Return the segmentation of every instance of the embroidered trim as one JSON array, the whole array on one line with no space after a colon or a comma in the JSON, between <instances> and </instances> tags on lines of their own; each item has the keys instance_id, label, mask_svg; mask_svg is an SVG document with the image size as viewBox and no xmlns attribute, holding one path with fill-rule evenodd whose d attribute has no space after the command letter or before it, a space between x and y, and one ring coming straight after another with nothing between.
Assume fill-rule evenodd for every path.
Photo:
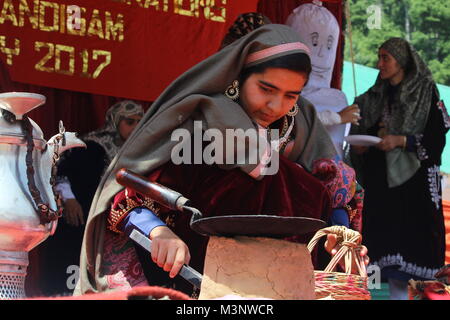
<instances>
[{"instance_id":1,"label":"embroidered trim","mask_svg":"<svg viewBox=\"0 0 450 320\"><path fill-rule=\"evenodd\" d=\"M431 197L431 201L435 204L437 210L441 209L440 208L441 202L441 191L440 170L439 166L435 165L428 168L428 176L429 188Z\"/></svg>"},{"instance_id":2,"label":"embroidered trim","mask_svg":"<svg viewBox=\"0 0 450 320\"><path fill-rule=\"evenodd\" d=\"M311 56L310 49L304 44L300 42L293 42L291 43L287 43L278 45L249 54L245 62L245 66L246 65L273 55L289 51L295 51L299 50L305 52L309 56Z\"/></svg>"},{"instance_id":3,"label":"embroidered trim","mask_svg":"<svg viewBox=\"0 0 450 320\"><path fill-rule=\"evenodd\" d=\"M418 159L421 161L427 160L428 158L427 150L426 149L421 143L423 138L423 134L418 134L414 135L416 141L415 144L416 146Z\"/></svg>"},{"instance_id":4,"label":"embroidered trim","mask_svg":"<svg viewBox=\"0 0 450 320\"><path fill-rule=\"evenodd\" d=\"M104 238L104 248L102 261L100 269L100 275L110 276L114 277L107 279L110 286L121 282L114 275L121 272L126 280L132 288L139 285L149 285L145 276L140 262L132 242L125 234L119 235L109 230L106 230Z\"/></svg>"},{"instance_id":5,"label":"embroidered trim","mask_svg":"<svg viewBox=\"0 0 450 320\"><path fill-rule=\"evenodd\" d=\"M448 113L445 105L443 101L444 100L441 100L437 102L438 109L442 112L443 119L445 128L450 128L450 117Z\"/></svg>"},{"instance_id":6,"label":"embroidered trim","mask_svg":"<svg viewBox=\"0 0 450 320\"><path fill-rule=\"evenodd\" d=\"M349 205L345 205L345 208L347 212L349 219L350 223L354 222L353 221L353 220L358 213L358 209L354 209Z\"/></svg>"},{"instance_id":7,"label":"embroidered trim","mask_svg":"<svg viewBox=\"0 0 450 320\"><path fill-rule=\"evenodd\" d=\"M108 275L106 276L106 280L108 284L108 288L111 289L116 289L127 290L131 289L131 286L124 274L122 270L117 273L112 275Z\"/></svg>"},{"instance_id":8,"label":"embroidered trim","mask_svg":"<svg viewBox=\"0 0 450 320\"><path fill-rule=\"evenodd\" d=\"M127 216L130 211L137 207L143 206L147 208L156 214L159 212L159 208L156 208L154 201L149 198L145 197L143 201L141 202L136 201L126 195L126 207L121 203L118 204L119 210L112 209L108 217L107 221L109 225L108 229L116 233L122 234L123 232L117 229L117 227L122 220Z\"/></svg>"},{"instance_id":9,"label":"embroidered trim","mask_svg":"<svg viewBox=\"0 0 450 320\"><path fill-rule=\"evenodd\" d=\"M438 272L439 268L433 269L424 267L411 263L405 262L403 258L399 253L395 255L388 255L383 257L377 261L372 263L372 264L380 267L381 269L386 267L393 266L400 266L399 270L413 275L427 279L435 279L435 274Z\"/></svg>"}]
</instances>

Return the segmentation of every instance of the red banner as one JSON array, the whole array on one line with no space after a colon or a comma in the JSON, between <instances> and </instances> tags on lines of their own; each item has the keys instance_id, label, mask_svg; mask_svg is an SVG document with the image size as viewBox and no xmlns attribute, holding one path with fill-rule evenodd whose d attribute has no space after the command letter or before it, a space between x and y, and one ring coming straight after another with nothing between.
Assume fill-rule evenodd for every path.
<instances>
[{"instance_id":1,"label":"red banner","mask_svg":"<svg viewBox=\"0 0 450 320\"><path fill-rule=\"evenodd\" d=\"M56 0L52 1L32 0L0 0L0 57L8 67L11 78L15 81L56 88L134 99L152 101L177 77L192 66L216 52L229 27L240 13L255 11L258 0L79 0Z\"/></svg>"}]
</instances>

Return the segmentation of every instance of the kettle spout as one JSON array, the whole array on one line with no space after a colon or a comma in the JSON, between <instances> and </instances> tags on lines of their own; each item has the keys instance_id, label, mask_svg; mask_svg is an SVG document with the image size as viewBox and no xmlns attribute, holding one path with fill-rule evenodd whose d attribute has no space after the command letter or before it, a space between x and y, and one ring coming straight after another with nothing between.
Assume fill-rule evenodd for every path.
<instances>
[{"instance_id":1,"label":"kettle spout","mask_svg":"<svg viewBox=\"0 0 450 320\"><path fill-rule=\"evenodd\" d=\"M61 136L58 134L49 139L47 145L54 148L57 143L59 146L58 150L58 154L60 155L67 150L73 148L77 147L81 147L85 148L87 147L85 143L80 139L77 137L75 132L65 132L64 134L65 140L65 144L64 146L62 141L59 137Z\"/></svg>"}]
</instances>

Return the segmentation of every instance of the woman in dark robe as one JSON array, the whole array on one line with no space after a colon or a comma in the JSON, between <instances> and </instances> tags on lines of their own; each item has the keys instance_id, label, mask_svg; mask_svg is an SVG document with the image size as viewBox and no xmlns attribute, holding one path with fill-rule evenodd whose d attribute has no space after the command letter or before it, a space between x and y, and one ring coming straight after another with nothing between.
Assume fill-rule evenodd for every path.
<instances>
[{"instance_id":1,"label":"woman in dark robe","mask_svg":"<svg viewBox=\"0 0 450 320\"><path fill-rule=\"evenodd\" d=\"M56 188L61 195L64 203L63 219L59 220L55 234L41 245L42 272L39 278L40 288L45 296L63 295L72 294L77 278L81 248L84 231L84 226L94 194L104 172L109 164L144 114L144 110L142 106L131 100L124 100L116 103L107 110L103 126L80 137L86 144L86 148L74 148L63 154L58 164L58 176Z\"/></svg>"},{"instance_id":2,"label":"woman in dark robe","mask_svg":"<svg viewBox=\"0 0 450 320\"><path fill-rule=\"evenodd\" d=\"M311 70L308 47L298 41L298 36L288 27L280 25L266 25L248 34L192 68L172 83L154 103L132 135L112 162L97 191L90 211L81 254L81 267L77 293L95 292L147 284L166 285L170 280L166 271L174 278L183 263L188 263L201 272L208 238L192 232L189 226L190 216L167 210L129 188L123 189L115 180L115 172L124 167L132 170L181 193L192 201L193 206L199 208L205 217L231 214L295 216L316 218L328 221L333 209L341 210L354 200L356 182L354 172L340 160L326 131L317 118L314 107L299 96ZM217 148L213 164L195 163L196 152L192 162L176 163L174 153L180 142L172 137L174 132L192 135L206 133L210 128L225 137L228 129L256 131L260 145L243 144L245 157L239 162L222 162ZM144 231L152 241L152 258L154 263L128 239L126 230L133 217L137 217L134 226L139 228L139 221L155 214L165 222ZM252 153L271 159L270 163L259 158L257 162L249 161ZM278 169L270 174L270 166L278 159ZM348 220L359 220L359 214L349 214ZM278 138L270 135L276 131L281 133ZM292 240L305 242L306 237ZM246 140L238 138L237 145ZM206 148L199 150L203 156Z\"/></svg>"},{"instance_id":3,"label":"woman in dark robe","mask_svg":"<svg viewBox=\"0 0 450 320\"><path fill-rule=\"evenodd\" d=\"M380 72L375 85L362 95L354 99L362 111L360 125L351 127L351 134L363 134L381 137L382 141L373 147L363 147L351 146L351 161L357 172L358 179L365 189L365 199L363 215L363 236L366 244L371 253L371 260L381 268L382 276L388 279L392 299L407 299L407 280L412 279L432 279L440 267L444 264L445 250L445 233L442 204L442 192L439 171L441 156L445 143L445 135L450 125L449 117L439 95L436 85L428 68L411 45L405 40L393 37L380 46L378 66Z\"/></svg>"}]
</instances>

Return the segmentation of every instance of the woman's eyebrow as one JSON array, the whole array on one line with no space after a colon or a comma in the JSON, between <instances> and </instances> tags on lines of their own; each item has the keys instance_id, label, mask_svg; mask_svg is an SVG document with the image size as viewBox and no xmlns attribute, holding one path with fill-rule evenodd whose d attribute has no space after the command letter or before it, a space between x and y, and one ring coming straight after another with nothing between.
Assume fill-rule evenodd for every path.
<instances>
[{"instance_id":1,"label":"woman's eyebrow","mask_svg":"<svg viewBox=\"0 0 450 320\"><path fill-rule=\"evenodd\" d=\"M264 81L262 80L258 80L260 83L271 88L278 90L279 90L281 89L272 84ZM299 91L287 91L287 93L291 94L295 94L299 95L301 93L300 89Z\"/></svg>"}]
</instances>

